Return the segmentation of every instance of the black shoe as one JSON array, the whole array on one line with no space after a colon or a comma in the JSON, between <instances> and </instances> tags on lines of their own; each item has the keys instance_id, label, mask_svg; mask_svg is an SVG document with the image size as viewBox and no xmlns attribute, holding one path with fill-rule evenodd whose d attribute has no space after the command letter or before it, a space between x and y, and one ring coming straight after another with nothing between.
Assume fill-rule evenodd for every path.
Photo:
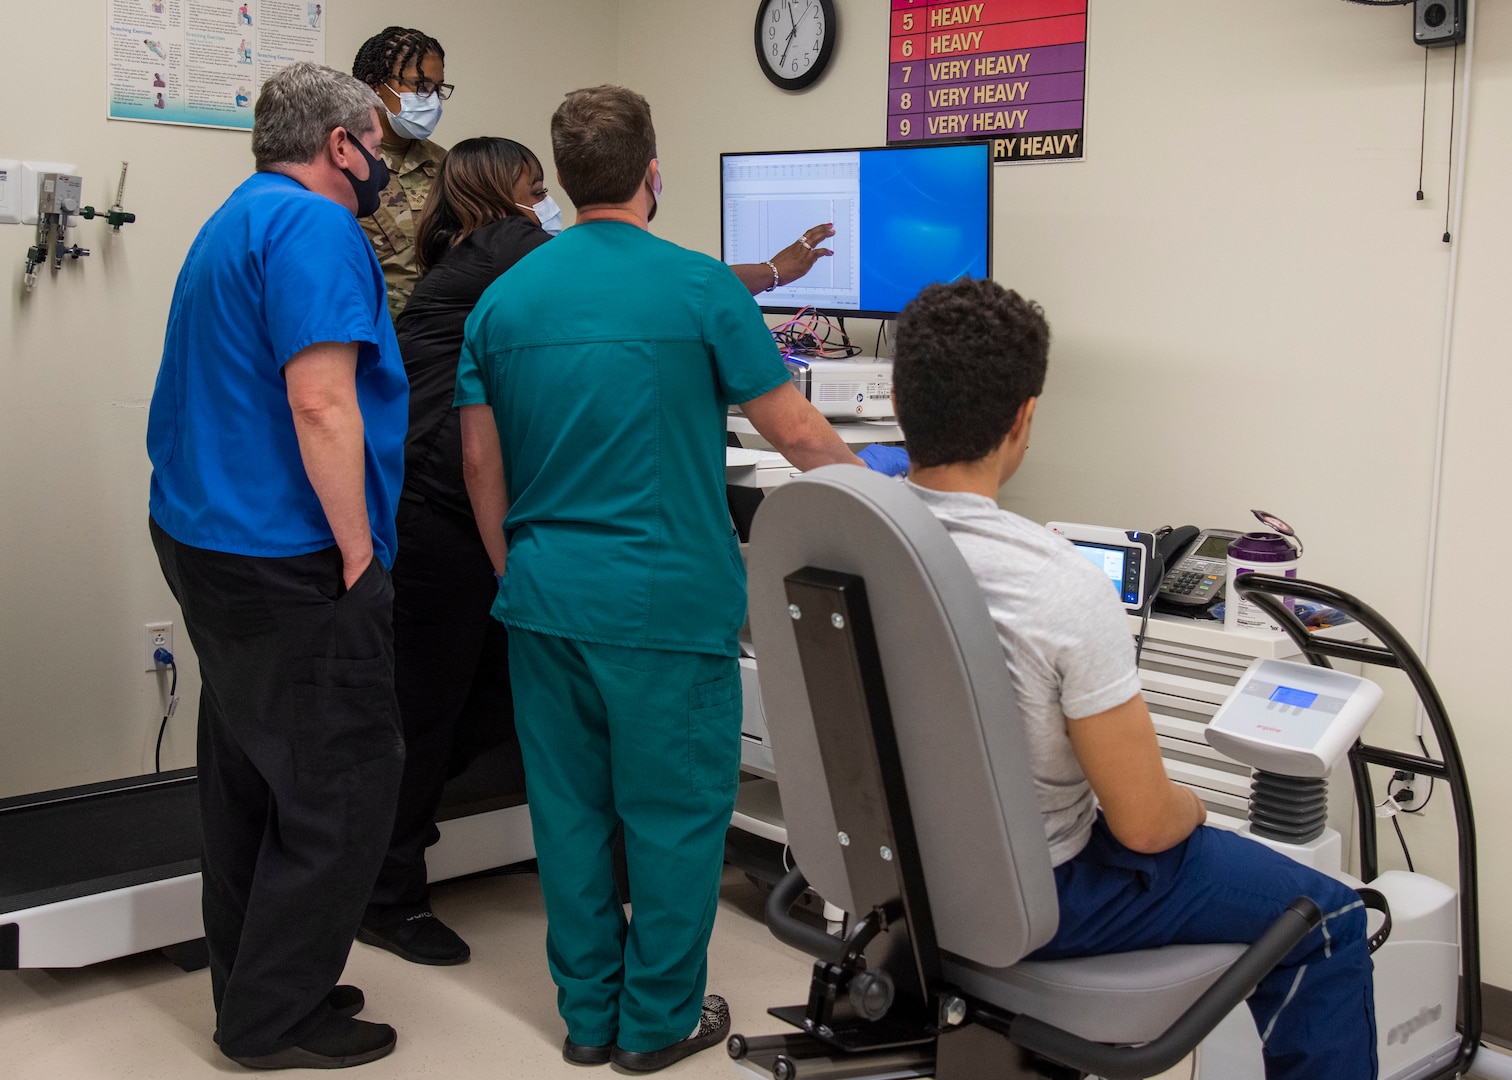
<instances>
[{"instance_id":1,"label":"black shoe","mask_svg":"<svg viewBox=\"0 0 1512 1080\"><path fill-rule=\"evenodd\" d=\"M396 1032L389 1025L372 1023L348 1017L332 1016L295 1046L272 1054L256 1056L226 1055L244 1067L255 1069L317 1068L326 1069L343 1068L364 1064L381 1058L392 1052L396 1043Z\"/></svg>"},{"instance_id":2,"label":"black shoe","mask_svg":"<svg viewBox=\"0 0 1512 1080\"><path fill-rule=\"evenodd\" d=\"M721 996L711 994L704 998L698 1029L689 1037L656 1051L643 1053L624 1050L617 1045L611 1050L611 1065L617 1072L646 1073L661 1070L695 1053L723 1042L729 1033L730 1017L727 1003Z\"/></svg>"},{"instance_id":3,"label":"black shoe","mask_svg":"<svg viewBox=\"0 0 1512 1080\"><path fill-rule=\"evenodd\" d=\"M326 1001L337 1015L346 1018L352 1018L361 1013L365 1007L365 997L362 990L354 985L337 984L327 996Z\"/></svg>"},{"instance_id":4,"label":"black shoe","mask_svg":"<svg viewBox=\"0 0 1512 1080\"><path fill-rule=\"evenodd\" d=\"M562 1058L570 1064L582 1066L594 1066L610 1063L612 1049L611 1045L595 1046L579 1045L569 1038L563 1039Z\"/></svg>"},{"instance_id":5,"label":"black shoe","mask_svg":"<svg viewBox=\"0 0 1512 1080\"><path fill-rule=\"evenodd\" d=\"M357 941L385 949L412 963L440 966L461 964L470 958L470 947L428 909L397 919L379 921L365 918L357 934Z\"/></svg>"},{"instance_id":6,"label":"black shoe","mask_svg":"<svg viewBox=\"0 0 1512 1080\"><path fill-rule=\"evenodd\" d=\"M365 1009L365 997L361 989L352 985L338 984L327 994L326 1001L336 1015L345 1018L355 1017ZM219 1045L219 1035L218 1030L212 1034L213 1042Z\"/></svg>"}]
</instances>

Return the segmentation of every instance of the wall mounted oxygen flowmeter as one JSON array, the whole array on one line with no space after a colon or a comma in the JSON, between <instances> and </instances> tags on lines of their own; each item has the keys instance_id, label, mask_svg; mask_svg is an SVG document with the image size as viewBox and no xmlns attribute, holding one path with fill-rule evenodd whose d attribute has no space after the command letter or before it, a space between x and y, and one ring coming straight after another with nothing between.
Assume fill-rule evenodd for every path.
<instances>
[{"instance_id":1,"label":"wall mounted oxygen flowmeter","mask_svg":"<svg viewBox=\"0 0 1512 1080\"><path fill-rule=\"evenodd\" d=\"M68 245L68 232L76 215L88 220L100 217L105 219L113 232L136 220L136 215L125 210L121 205L128 164L123 161L114 205L107 210L97 210L92 206L82 206L83 178L70 172L44 171L37 175L36 238L26 255L24 281L29 292L38 280L36 270L51 260L53 271L61 269L65 258L75 261L92 253L78 244Z\"/></svg>"},{"instance_id":2,"label":"wall mounted oxygen flowmeter","mask_svg":"<svg viewBox=\"0 0 1512 1080\"><path fill-rule=\"evenodd\" d=\"M38 192L36 239L34 245L27 250L24 281L29 291L36 283L36 269L51 258L54 270L60 269L66 256L74 260L90 255L90 251L75 244L70 247L66 239L70 216L79 213L82 197L82 177L65 173L48 172L41 175Z\"/></svg>"}]
</instances>

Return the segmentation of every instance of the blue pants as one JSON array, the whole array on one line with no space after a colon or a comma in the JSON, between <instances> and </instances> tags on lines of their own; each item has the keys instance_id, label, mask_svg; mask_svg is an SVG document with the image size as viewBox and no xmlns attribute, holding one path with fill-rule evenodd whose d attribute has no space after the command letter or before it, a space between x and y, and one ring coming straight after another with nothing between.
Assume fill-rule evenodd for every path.
<instances>
[{"instance_id":1,"label":"blue pants","mask_svg":"<svg viewBox=\"0 0 1512 1080\"><path fill-rule=\"evenodd\" d=\"M740 758L741 684L735 658L594 644L513 628L509 632L510 667L532 822L548 921L547 956L569 1037L576 1043L650 1053L687 1037L699 1020L707 973L706 952L716 913L725 835L734 806ZM613 840L623 828L633 914L628 923L613 880Z\"/></svg>"},{"instance_id":2,"label":"blue pants","mask_svg":"<svg viewBox=\"0 0 1512 1080\"><path fill-rule=\"evenodd\" d=\"M1058 933L1030 958L1047 960L1139 950L1175 944L1254 943L1294 898L1305 894L1318 904L1325 919L1259 984L1248 1003L1262 1040L1267 1080L1375 1080L1377 1070L1372 968L1366 941L1366 913L1357 893L1347 886L1242 836L1203 826L1177 847L1151 856L1130 851L1116 840L1099 812L1090 842L1078 856L1054 869L1061 913Z\"/></svg>"}]
</instances>

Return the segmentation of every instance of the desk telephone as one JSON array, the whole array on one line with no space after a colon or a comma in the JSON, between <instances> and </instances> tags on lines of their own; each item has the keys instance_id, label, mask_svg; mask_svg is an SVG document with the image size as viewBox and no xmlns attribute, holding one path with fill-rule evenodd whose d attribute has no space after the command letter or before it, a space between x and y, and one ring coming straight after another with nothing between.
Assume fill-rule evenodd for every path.
<instances>
[{"instance_id":1,"label":"desk telephone","mask_svg":"<svg viewBox=\"0 0 1512 1080\"><path fill-rule=\"evenodd\" d=\"M1157 593L1157 600L1179 609L1205 608L1223 599L1227 572L1227 552L1230 542L1242 535L1239 531L1216 529L1199 529L1194 526L1183 526L1162 537L1156 547L1155 558L1166 565L1164 577Z\"/></svg>"}]
</instances>

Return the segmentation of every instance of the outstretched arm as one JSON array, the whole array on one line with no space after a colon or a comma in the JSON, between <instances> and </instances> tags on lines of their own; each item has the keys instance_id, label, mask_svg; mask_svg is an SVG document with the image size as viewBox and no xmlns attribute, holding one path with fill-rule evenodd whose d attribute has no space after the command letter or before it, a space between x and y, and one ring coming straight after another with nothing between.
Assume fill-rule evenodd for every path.
<instances>
[{"instance_id":1,"label":"outstretched arm","mask_svg":"<svg viewBox=\"0 0 1512 1080\"><path fill-rule=\"evenodd\" d=\"M785 382L776 388L739 406L760 436L799 469L804 471L830 464L863 464L842 440L831 425L791 382Z\"/></svg>"},{"instance_id":2,"label":"outstretched arm","mask_svg":"<svg viewBox=\"0 0 1512 1080\"><path fill-rule=\"evenodd\" d=\"M799 239L773 256L769 263L733 264L731 268L753 296L768 291L778 285L786 285L805 276L821 258L834 255L832 250L818 246L826 239L835 235L833 224L819 224L805 231Z\"/></svg>"}]
</instances>

